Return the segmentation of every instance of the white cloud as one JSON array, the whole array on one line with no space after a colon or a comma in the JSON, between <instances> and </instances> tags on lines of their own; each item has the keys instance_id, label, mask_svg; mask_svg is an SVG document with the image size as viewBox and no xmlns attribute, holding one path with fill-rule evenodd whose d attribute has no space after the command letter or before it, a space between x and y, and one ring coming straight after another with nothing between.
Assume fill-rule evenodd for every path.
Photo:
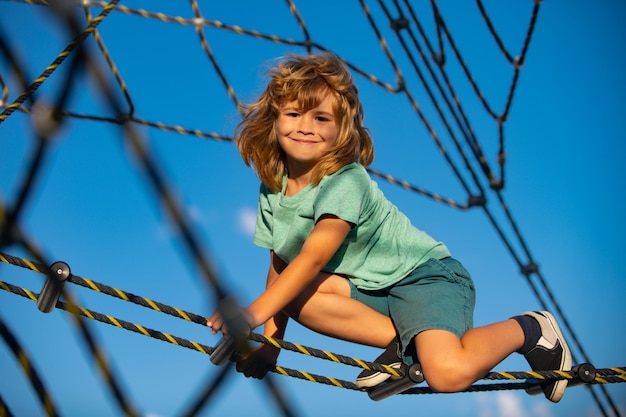
<instances>
[{"instance_id":1,"label":"white cloud","mask_svg":"<svg viewBox=\"0 0 626 417\"><path fill-rule=\"evenodd\" d=\"M477 417L494 417L493 407L491 406L491 402L492 396L485 394L476 394L475 397L478 404L477 407Z\"/></svg>"},{"instance_id":2,"label":"white cloud","mask_svg":"<svg viewBox=\"0 0 626 417\"><path fill-rule=\"evenodd\" d=\"M169 213L163 212L161 216L162 218L162 222L158 224L157 235L160 240L168 240L178 235L178 228L174 225ZM180 208L184 211L184 215L190 227L193 227L202 223L205 222L206 215L200 207L196 205L191 205Z\"/></svg>"},{"instance_id":3,"label":"white cloud","mask_svg":"<svg viewBox=\"0 0 626 417\"><path fill-rule=\"evenodd\" d=\"M489 395L477 395L478 409L477 415L481 417L552 417L550 410L549 405L543 397L534 400L529 404L523 401L520 396L513 392L502 391Z\"/></svg>"},{"instance_id":4,"label":"white cloud","mask_svg":"<svg viewBox=\"0 0 626 417\"><path fill-rule=\"evenodd\" d=\"M515 394L508 392L500 392L495 397L496 405L499 410L498 415L505 417L526 417L527 414L524 410L520 400Z\"/></svg>"},{"instance_id":5,"label":"white cloud","mask_svg":"<svg viewBox=\"0 0 626 417\"><path fill-rule=\"evenodd\" d=\"M240 230L245 234L249 236L253 236L254 234L257 214L255 210L248 207L244 207L239 210L237 218Z\"/></svg>"},{"instance_id":6,"label":"white cloud","mask_svg":"<svg viewBox=\"0 0 626 417\"><path fill-rule=\"evenodd\" d=\"M200 223L203 219L203 215L202 211L199 206L193 205L191 205L186 207L187 216L191 222L196 224Z\"/></svg>"},{"instance_id":7,"label":"white cloud","mask_svg":"<svg viewBox=\"0 0 626 417\"><path fill-rule=\"evenodd\" d=\"M553 415L551 412L551 403L541 397L543 401L538 401L533 404L532 409L532 415L538 417L552 417Z\"/></svg>"}]
</instances>

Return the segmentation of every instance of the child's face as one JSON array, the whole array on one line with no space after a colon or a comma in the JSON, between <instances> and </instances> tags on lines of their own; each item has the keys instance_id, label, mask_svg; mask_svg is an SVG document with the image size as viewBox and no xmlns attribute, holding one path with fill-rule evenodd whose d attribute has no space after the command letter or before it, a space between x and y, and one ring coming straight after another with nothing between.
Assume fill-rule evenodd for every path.
<instances>
[{"instance_id":1,"label":"child's face","mask_svg":"<svg viewBox=\"0 0 626 417\"><path fill-rule=\"evenodd\" d=\"M311 168L325 155L332 149L336 142L338 134L338 123L333 111L334 98L328 93L318 106L306 111L299 110L298 101L291 101L284 104L280 109L276 124L276 129L279 143L287 157L288 166L295 163L304 168Z\"/></svg>"}]
</instances>

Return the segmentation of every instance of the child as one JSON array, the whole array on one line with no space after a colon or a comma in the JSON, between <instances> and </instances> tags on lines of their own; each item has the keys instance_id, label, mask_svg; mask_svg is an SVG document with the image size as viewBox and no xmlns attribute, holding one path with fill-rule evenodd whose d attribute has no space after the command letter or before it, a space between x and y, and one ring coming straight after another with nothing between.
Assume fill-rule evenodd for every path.
<instances>
[{"instance_id":1,"label":"child","mask_svg":"<svg viewBox=\"0 0 626 417\"><path fill-rule=\"evenodd\" d=\"M246 164L255 170L261 181L257 222L254 243L270 250L270 262L265 291L243 311L252 329L264 323L264 335L283 339L289 316L316 332L341 339L386 349L376 362L398 367L404 362L411 365L418 357L428 385L437 392L457 392L465 389L513 352L524 354L533 370L571 370L571 354L553 316L547 312L528 312L508 320L473 329L474 286L470 276L460 263L452 258L446 246L417 228L385 198L365 169L373 161L373 145L367 129L363 125L363 111L350 73L337 57L328 52L315 55L287 56L270 71L270 81L256 103L249 105L236 131L237 146ZM247 376L262 378L276 362L279 350L264 343L239 362L238 369ZM389 379L389 374L365 370L357 378L358 387L371 387ZM559 401L567 385L566 379L542 384L548 400ZM223 329L223 321L217 312L207 322L214 334Z\"/></svg>"}]
</instances>

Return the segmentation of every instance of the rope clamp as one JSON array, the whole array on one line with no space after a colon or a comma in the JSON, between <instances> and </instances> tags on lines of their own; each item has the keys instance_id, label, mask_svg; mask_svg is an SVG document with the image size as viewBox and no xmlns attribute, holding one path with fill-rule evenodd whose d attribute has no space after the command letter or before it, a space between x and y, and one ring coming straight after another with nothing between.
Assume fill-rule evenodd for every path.
<instances>
[{"instance_id":1,"label":"rope clamp","mask_svg":"<svg viewBox=\"0 0 626 417\"><path fill-rule=\"evenodd\" d=\"M210 355L211 362L216 365L223 365L237 353L250 351L247 341L252 330L241 309L233 298L229 297L225 297L219 302L218 309L228 329L228 334L221 339L216 346L214 351Z\"/></svg>"},{"instance_id":2,"label":"rope clamp","mask_svg":"<svg viewBox=\"0 0 626 417\"><path fill-rule=\"evenodd\" d=\"M398 32L409 27L410 23L408 19L404 17L400 17L393 20L392 21L390 25L390 28L395 31Z\"/></svg>"},{"instance_id":3,"label":"rope clamp","mask_svg":"<svg viewBox=\"0 0 626 417\"><path fill-rule=\"evenodd\" d=\"M591 363L582 363L572 368L571 370L573 374L572 379L568 380L567 388L571 388L580 385L594 383L596 376L596 369ZM537 395L543 393L542 382L534 379L527 381L533 383L529 387L525 389L526 393L530 395Z\"/></svg>"},{"instance_id":4,"label":"rope clamp","mask_svg":"<svg viewBox=\"0 0 626 417\"><path fill-rule=\"evenodd\" d=\"M402 367L406 376L396 379L391 378L388 382L385 382L375 387L368 392L368 396L374 401L378 401L403 392L417 384L422 383L425 379L420 363L415 363L407 367L404 363Z\"/></svg>"},{"instance_id":5,"label":"rope clamp","mask_svg":"<svg viewBox=\"0 0 626 417\"><path fill-rule=\"evenodd\" d=\"M37 307L41 312L48 313L54 309L63 291L64 284L71 275L70 266L64 262L58 261L50 266L45 283L37 301Z\"/></svg>"}]
</instances>

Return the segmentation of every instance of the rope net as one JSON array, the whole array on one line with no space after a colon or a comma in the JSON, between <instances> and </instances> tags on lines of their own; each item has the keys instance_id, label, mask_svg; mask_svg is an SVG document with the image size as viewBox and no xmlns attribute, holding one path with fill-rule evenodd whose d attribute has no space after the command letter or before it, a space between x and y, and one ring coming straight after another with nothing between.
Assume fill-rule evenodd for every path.
<instances>
[{"instance_id":1,"label":"rope net","mask_svg":"<svg viewBox=\"0 0 626 417\"><path fill-rule=\"evenodd\" d=\"M112 2L18 1L1 5L4 17L36 11L22 26L45 22L46 34L62 47L56 51L43 42L23 48L21 34L6 29L7 21L0 18L0 84L2 88L0 128L5 149L3 162L13 174L0 195L0 262L48 275L52 259L69 256L58 248L89 236L92 224L103 223L110 229L107 252L99 248L100 268L107 268L114 283L131 279L132 264L141 264L140 271L149 271L148 262L158 273L149 293L158 295L162 281L177 282L177 275L191 274L190 289L163 290L162 298L204 311L214 308L221 300L238 295L221 269L224 254L240 251L238 240L207 227L213 245L198 225L196 206L209 207L224 198L256 197L253 185L238 193L214 194L217 198L204 200L208 190L240 188L225 172L244 169L229 141L239 107L259 88L256 64L286 53L330 50L338 54L354 72L364 101L384 96L390 105L382 120L408 120L410 136L396 139L391 151L379 151L371 174L392 189L412 192L436 204L438 212L447 208L464 213L482 213L485 225L492 228L542 309L553 311L568 335L576 364L591 361L539 267L505 199L506 171L506 130L541 7L540 0L526 6L516 20L519 36L512 42L504 40L481 0L473 6L476 20L471 24L489 40L490 52L500 57L497 77L486 80L477 74L465 51L471 46L448 23L447 12L435 2L377 1L339 4L327 21L310 18L312 5L289 0L271 4L272 19L260 19L270 6L249 2L244 13L235 7L176 2ZM114 347L102 342L88 318L208 355L214 347L117 318L117 312L128 309L112 303L116 315L103 314L82 306L69 287L55 307L69 311L78 334L118 410L127 415L141 415L140 404L124 386L124 377L106 357ZM205 317L72 274L71 283L200 325L197 336L206 339ZM60 414L46 386L53 378L40 374L11 330L13 322L0 318L0 333L29 379L46 415ZM524 389L546 378L575 378L575 373L492 372L485 380L537 380L533 382L477 384L468 391ZM588 389L602 413L620 415L604 384L626 381L622 367L599 369ZM274 344L284 349L346 365L369 369L381 366L364 360L252 334L253 342ZM190 400L182 415L196 415L207 405L227 378L229 367L210 371L206 389ZM103 204L112 216L129 216L135 238L130 242L120 241L115 220L89 217L90 206ZM318 383L359 391L352 382L279 366L273 372ZM279 410L286 416L298 413L271 376L263 380ZM38 302L39 293L0 279L2 291ZM118 253L132 253L137 246L160 247L158 259L121 258ZM72 172L77 185L70 189L55 180L58 170ZM150 243L147 227L157 222L164 242ZM0 416L11 415L11 397L0 394ZM131 201L116 202L118 193L130 190L139 195ZM75 214L54 213L64 200L70 201ZM355 29L340 31L346 15L355 20ZM188 174L203 178L201 185L184 184ZM48 212L62 223L48 225L41 213ZM85 271L94 258L71 261ZM96 177L79 175L87 162L97 165L86 170ZM423 177L428 171L441 173L435 182ZM120 138L119 143L103 143L106 134ZM430 393L427 387L416 387L405 393ZM125 180L110 171L109 167L125 170ZM76 148L75 152L60 149L61 141ZM393 135L386 126L373 136ZM3 266L3 275L21 276ZM336 38L355 40L337 44ZM185 175L172 167L186 167Z\"/></svg>"}]
</instances>

